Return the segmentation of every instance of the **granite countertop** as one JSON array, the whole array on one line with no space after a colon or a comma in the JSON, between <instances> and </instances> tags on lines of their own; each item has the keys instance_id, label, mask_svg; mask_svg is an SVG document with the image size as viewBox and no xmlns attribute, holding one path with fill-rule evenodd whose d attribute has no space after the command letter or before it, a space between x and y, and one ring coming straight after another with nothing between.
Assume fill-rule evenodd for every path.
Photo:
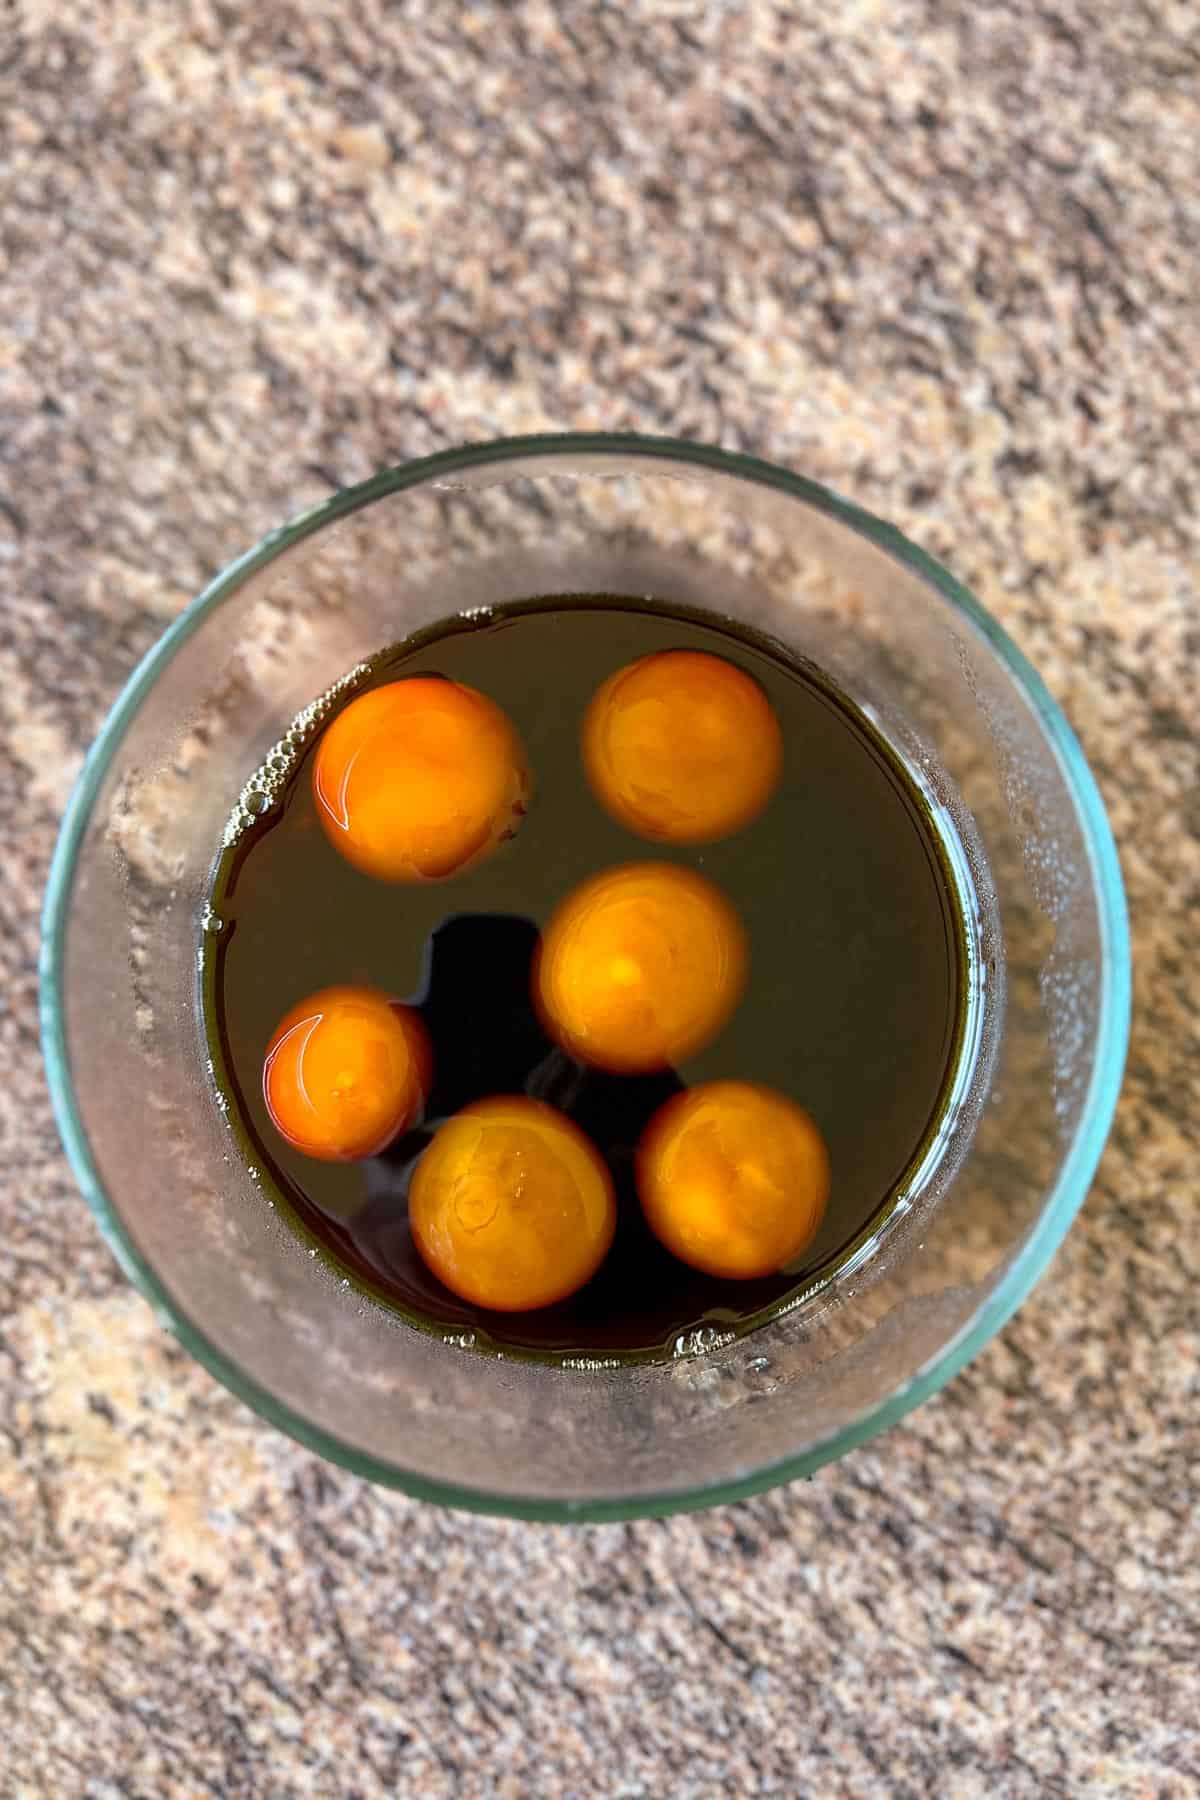
<instances>
[{"instance_id":1,"label":"granite countertop","mask_svg":"<svg viewBox=\"0 0 1200 1800\"><path fill-rule=\"evenodd\" d=\"M16 1796L238 1796L1187 1795L1200 1785L1197 1254L1200 615L1197 611L1200 317L1200 41L1195 10L1160 0L1097 9L1077 0L870 0L844 7L716 0L221 4L220 0L9 0L0 10L0 960L0 1206L0 1691L6 1700L0 1793ZM681 434L770 454L892 518L970 582L1042 670L1082 737L1121 843L1134 923L1137 1004L1129 1073L1114 1136L1085 1209L1046 1282L971 1368L899 1428L808 1482L706 1515L621 1527L539 1529L437 1512L328 1468L262 1424L182 1354L119 1274L72 1185L44 1092L34 1014L39 902L59 815L83 751L131 664L211 572L281 518L390 461L495 433L585 425Z\"/></svg>"}]
</instances>

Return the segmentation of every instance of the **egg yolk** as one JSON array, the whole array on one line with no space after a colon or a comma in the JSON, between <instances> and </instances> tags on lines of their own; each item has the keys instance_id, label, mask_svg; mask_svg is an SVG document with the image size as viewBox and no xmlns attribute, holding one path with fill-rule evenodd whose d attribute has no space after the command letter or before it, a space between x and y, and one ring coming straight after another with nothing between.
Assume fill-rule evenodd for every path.
<instances>
[{"instance_id":1,"label":"egg yolk","mask_svg":"<svg viewBox=\"0 0 1200 1800\"><path fill-rule=\"evenodd\" d=\"M618 671L598 689L585 715L582 738L585 769L597 798L617 821L647 838L679 844L712 841L733 833L750 822L767 804L779 779L782 757L781 732L771 705L756 682L733 664L705 652L669 651L646 656Z\"/></svg>"},{"instance_id":2,"label":"egg yolk","mask_svg":"<svg viewBox=\"0 0 1200 1800\"><path fill-rule=\"evenodd\" d=\"M409 1217L413 1240L424 1261L443 1284L465 1301L494 1311L517 1312L538 1309L569 1297L588 1281L603 1260L613 1239L616 1215L612 1182L600 1153L569 1119L544 1103L520 1097L496 1097L470 1104L441 1126L418 1165L409 1190Z\"/></svg>"},{"instance_id":3,"label":"egg yolk","mask_svg":"<svg viewBox=\"0 0 1200 1800\"><path fill-rule=\"evenodd\" d=\"M533 994L545 1030L570 1054L597 1067L623 1074L644 1073L679 1063L702 1048L727 1022L744 990L748 957L746 938L735 908L711 882L697 874L671 864L650 862L616 866L584 882L561 903L547 925L533 963Z\"/></svg>"},{"instance_id":4,"label":"egg yolk","mask_svg":"<svg viewBox=\"0 0 1200 1800\"><path fill-rule=\"evenodd\" d=\"M694 1268L724 1279L751 1279L779 1271L812 1242L824 1214L830 1190L830 1158L822 1135L810 1116L787 1097L767 1087L740 1081L718 1081L700 1085L669 1100L649 1122L637 1150L636 1172L639 1197L649 1227L671 1253Z\"/></svg>"},{"instance_id":5,"label":"egg yolk","mask_svg":"<svg viewBox=\"0 0 1200 1800\"><path fill-rule=\"evenodd\" d=\"M266 1052L263 1074L263 1096L274 1126L293 1147L314 1158L327 1161L351 1161L378 1153L419 1116L432 1082L432 1056L424 1026L416 1013L368 987L338 986L318 991L287 1013L274 1032Z\"/></svg>"},{"instance_id":6,"label":"egg yolk","mask_svg":"<svg viewBox=\"0 0 1200 1800\"><path fill-rule=\"evenodd\" d=\"M352 701L333 719L320 740L313 767L313 790L318 816L329 840L355 867L376 878L398 882L421 882L445 879L482 859L516 829L527 803L530 781L522 745L505 713L484 695L467 686L437 677L411 677L370 690Z\"/></svg>"}]
</instances>

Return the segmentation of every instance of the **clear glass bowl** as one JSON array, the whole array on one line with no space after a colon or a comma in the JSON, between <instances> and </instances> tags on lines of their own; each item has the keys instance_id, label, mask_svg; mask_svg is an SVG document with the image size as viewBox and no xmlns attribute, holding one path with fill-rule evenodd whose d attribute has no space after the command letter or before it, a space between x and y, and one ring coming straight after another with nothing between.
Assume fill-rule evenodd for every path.
<instances>
[{"instance_id":1,"label":"clear glass bowl","mask_svg":"<svg viewBox=\"0 0 1200 1800\"><path fill-rule=\"evenodd\" d=\"M1128 1030L1129 954L1121 876L1102 804L1073 734L1034 671L973 598L896 531L811 483L759 462L673 441L579 436L515 440L455 451L386 472L310 511L233 564L198 597L135 671L91 752L65 819L46 898L42 980L44 1046L59 1126L81 1186L121 1264L184 1344L233 1392L307 1446L363 1475L435 1501L530 1518L615 1518L714 1504L808 1473L890 1425L945 1382L1001 1327L1044 1270L1089 1186L1117 1097ZM533 595L587 591L660 596L751 623L825 667L878 721L936 805L975 896L972 1049L939 1150L871 1252L801 1307L731 1344L696 1332L656 1366L556 1368L498 1358L418 1332L344 1283L277 1218L237 1155L208 1072L198 1016L198 948L213 857L244 784L301 710L359 660L443 616Z\"/></svg>"}]
</instances>

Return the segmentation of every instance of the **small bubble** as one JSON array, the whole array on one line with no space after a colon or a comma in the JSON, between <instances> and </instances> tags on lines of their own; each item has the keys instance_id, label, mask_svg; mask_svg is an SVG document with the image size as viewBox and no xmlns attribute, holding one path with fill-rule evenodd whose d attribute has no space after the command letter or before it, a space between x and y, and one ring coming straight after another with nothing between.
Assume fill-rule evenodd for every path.
<instances>
[{"instance_id":1,"label":"small bubble","mask_svg":"<svg viewBox=\"0 0 1200 1800\"><path fill-rule=\"evenodd\" d=\"M255 790L246 795L244 803L246 809L251 815L260 816L270 809L271 798L265 791Z\"/></svg>"},{"instance_id":2,"label":"small bubble","mask_svg":"<svg viewBox=\"0 0 1200 1800\"><path fill-rule=\"evenodd\" d=\"M201 927L204 932L212 934L219 934L224 928L224 920L209 906L206 907L201 919Z\"/></svg>"}]
</instances>

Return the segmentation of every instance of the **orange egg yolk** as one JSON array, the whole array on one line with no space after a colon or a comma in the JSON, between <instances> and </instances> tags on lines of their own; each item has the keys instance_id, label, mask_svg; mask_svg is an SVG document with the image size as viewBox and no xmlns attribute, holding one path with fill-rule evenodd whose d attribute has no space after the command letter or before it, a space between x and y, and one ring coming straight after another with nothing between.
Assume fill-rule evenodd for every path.
<instances>
[{"instance_id":1,"label":"orange egg yolk","mask_svg":"<svg viewBox=\"0 0 1200 1800\"><path fill-rule=\"evenodd\" d=\"M431 1084L432 1060L427 1034L417 1014L368 987L336 986L319 991L297 1005L283 1017L268 1045L263 1068L263 1095L274 1126L295 1149L324 1161L351 1161L378 1153L419 1116Z\"/></svg>"},{"instance_id":2,"label":"orange egg yolk","mask_svg":"<svg viewBox=\"0 0 1200 1800\"><path fill-rule=\"evenodd\" d=\"M733 664L705 652L669 651L648 656L621 669L599 688L585 715L582 738L585 768L595 794L612 816L632 831L654 840L682 844L717 840L747 825L765 806L777 785L782 761L782 735L771 705L756 682Z\"/></svg>"},{"instance_id":3,"label":"orange egg yolk","mask_svg":"<svg viewBox=\"0 0 1200 1800\"><path fill-rule=\"evenodd\" d=\"M437 677L411 677L373 689L357 697L334 718L320 739L313 767L313 792L319 818L330 841L356 867L377 878L401 883L443 880L482 859L516 829L527 803L530 781L521 742L504 712L484 695L467 686Z\"/></svg>"},{"instance_id":4,"label":"orange egg yolk","mask_svg":"<svg viewBox=\"0 0 1200 1800\"><path fill-rule=\"evenodd\" d=\"M649 1226L669 1252L692 1267L721 1278L748 1279L775 1273L799 1255L813 1240L828 1202L831 1174L828 1151L818 1127L802 1108L769 1087L738 1081L718 1081L697 1086L668 1101L651 1120L638 1147L636 1166L639 1197Z\"/></svg>"},{"instance_id":5,"label":"orange egg yolk","mask_svg":"<svg viewBox=\"0 0 1200 1800\"><path fill-rule=\"evenodd\" d=\"M612 1183L600 1153L569 1119L543 1103L520 1097L497 1097L470 1104L441 1126L418 1165L409 1190L410 1227L417 1250L433 1273L460 1298L487 1309L506 1312L532 1311L565 1299L590 1280L607 1253L614 1235L616 1213Z\"/></svg>"},{"instance_id":6,"label":"orange egg yolk","mask_svg":"<svg viewBox=\"0 0 1200 1800\"><path fill-rule=\"evenodd\" d=\"M748 957L745 935L734 907L707 878L670 864L649 862L618 866L585 881L560 904L548 924L533 963L534 1000L546 1030L564 1049L581 1060L613 1072L631 1074L665 1068L692 1056L717 1034L735 1009L744 988Z\"/></svg>"}]
</instances>

